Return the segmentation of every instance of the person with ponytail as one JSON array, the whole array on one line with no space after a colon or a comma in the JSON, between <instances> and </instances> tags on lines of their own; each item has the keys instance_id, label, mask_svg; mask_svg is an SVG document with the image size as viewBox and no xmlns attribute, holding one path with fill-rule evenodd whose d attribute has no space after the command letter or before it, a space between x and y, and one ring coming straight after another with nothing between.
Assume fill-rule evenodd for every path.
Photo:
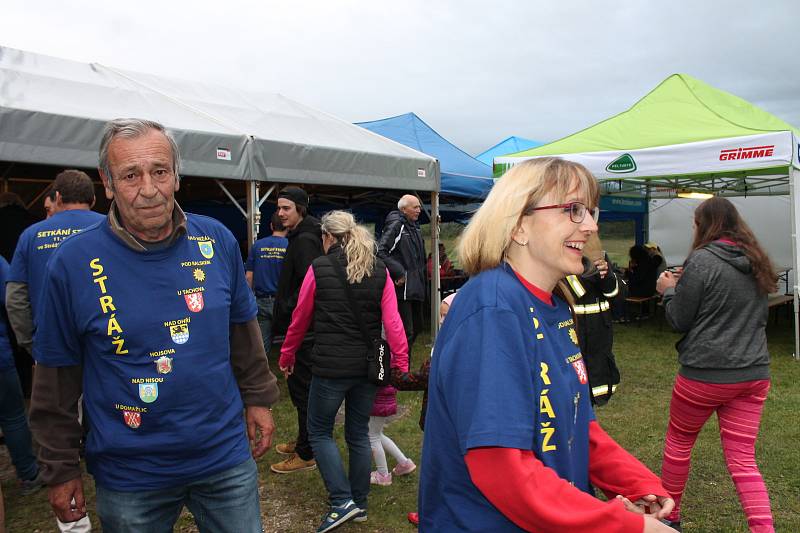
<instances>
[{"instance_id":1,"label":"person with ponytail","mask_svg":"<svg viewBox=\"0 0 800 533\"><path fill-rule=\"evenodd\" d=\"M408 372L408 346L402 321L398 312L394 285L384 263L376 257L376 245L372 234L363 226L357 224L352 214L342 211L331 211L322 218L321 225L324 255L313 261L305 276L281 352L279 367L287 376L293 372L296 353L308 328L313 324L314 344L311 354L312 377L308 405L308 432L315 459L329 495L329 509L316 532L321 533L332 530L350 520L366 521L372 457L367 430L377 387L367 380L367 357L369 350L349 303L345 283L349 284L367 331L373 339L380 337L382 325L392 354L391 367ZM343 462L333 435L334 421L341 402L345 401L345 435L349 456L349 473L345 473Z\"/></svg>"},{"instance_id":2,"label":"person with ponytail","mask_svg":"<svg viewBox=\"0 0 800 533\"><path fill-rule=\"evenodd\" d=\"M583 273L582 251L589 237L597 231L599 185L584 166L556 158L538 158L513 166L495 185L466 228L459 243L459 262L471 278L458 292L436 340L428 383L428 398L419 493L419 531L442 532L591 532L652 533L673 531L659 521L672 509L672 501L656 476L605 433L596 420L590 400L589 379L570 308L556 289L562 278ZM594 497L592 485L606 493L609 503Z\"/></svg>"},{"instance_id":3,"label":"person with ponytail","mask_svg":"<svg viewBox=\"0 0 800 533\"><path fill-rule=\"evenodd\" d=\"M716 412L725 460L752 532L766 533L774 531L769 497L755 459L755 444L763 408L770 386L769 356L765 329L768 316L768 294L776 290L777 276L769 258L733 204L727 199L716 197L702 202L694 213L694 239L690 253L680 273L665 272L658 278L657 291L663 295L667 322L683 336L676 345L680 367L673 389L662 467L662 482L677 504L668 519L675 524L680 524L680 505L690 469L691 450L705 422Z\"/></svg>"}]
</instances>

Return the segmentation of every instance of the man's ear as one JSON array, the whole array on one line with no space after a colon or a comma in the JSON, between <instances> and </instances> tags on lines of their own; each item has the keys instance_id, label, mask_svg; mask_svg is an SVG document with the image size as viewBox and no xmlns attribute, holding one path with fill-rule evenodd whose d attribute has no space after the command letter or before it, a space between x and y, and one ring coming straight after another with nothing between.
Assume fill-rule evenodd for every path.
<instances>
[{"instance_id":1,"label":"man's ear","mask_svg":"<svg viewBox=\"0 0 800 533\"><path fill-rule=\"evenodd\" d=\"M63 199L61 194L59 191L55 191L55 198L54 203L56 207L61 207L63 204Z\"/></svg>"},{"instance_id":2,"label":"man's ear","mask_svg":"<svg viewBox=\"0 0 800 533\"><path fill-rule=\"evenodd\" d=\"M113 186L111 181L102 169L98 169L103 185L105 193L106 198L109 200L113 200L114 196L113 191Z\"/></svg>"}]
</instances>

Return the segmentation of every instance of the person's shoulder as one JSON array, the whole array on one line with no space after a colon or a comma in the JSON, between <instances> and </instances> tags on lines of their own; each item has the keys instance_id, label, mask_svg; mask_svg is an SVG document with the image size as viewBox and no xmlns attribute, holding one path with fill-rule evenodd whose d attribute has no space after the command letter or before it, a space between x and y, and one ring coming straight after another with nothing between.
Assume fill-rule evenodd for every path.
<instances>
[{"instance_id":1,"label":"person's shoulder","mask_svg":"<svg viewBox=\"0 0 800 533\"><path fill-rule=\"evenodd\" d=\"M104 229L104 225L102 221L98 221L81 230L80 232L73 233L63 240L54 251L51 260L56 261L75 254L81 254L87 252L94 253L95 250L103 249L104 245L97 246L106 236Z\"/></svg>"},{"instance_id":2,"label":"person's shoulder","mask_svg":"<svg viewBox=\"0 0 800 533\"><path fill-rule=\"evenodd\" d=\"M233 234L227 227L218 220L212 217L191 213L186 213L187 221L187 234L192 237L196 238L209 237L235 241Z\"/></svg>"},{"instance_id":3,"label":"person's shoulder","mask_svg":"<svg viewBox=\"0 0 800 533\"><path fill-rule=\"evenodd\" d=\"M512 309L514 304L524 300L525 291L508 266L502 265L482 272L470 278L464 286L458 291L453 303L460 302L458 307L467 310L469 314L482 310L501 311Z\"/></svg>"}]
</instances>

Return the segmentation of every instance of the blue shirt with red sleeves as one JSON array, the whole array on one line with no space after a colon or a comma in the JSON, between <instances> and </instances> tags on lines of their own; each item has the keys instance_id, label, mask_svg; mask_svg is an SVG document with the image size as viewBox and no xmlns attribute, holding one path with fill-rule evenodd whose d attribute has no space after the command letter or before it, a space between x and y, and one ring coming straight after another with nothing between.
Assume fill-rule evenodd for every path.
<instances>
[{"instance_id":1,"label":"blue shirt with red sleeves","mask_svg":"<svg viewBox=\"0 0 800 533\"><path fill-rule=\"evenodd\" d=\"M34 317L34 324L36 324L36 313L40 307L40 293L44 278L46 263L63 240L105 219L104 215L85 209L71 209L56 213L51 217L30 226L21 234L11 264L11 269L8 281L24 283L28 285L28 293Z\"/></svg>"},{"instance_id":2,"label":"blue shirt with red sleeves","mask_svg":"<svg viewBox=\"0 0 800 533\"><path fill-rule=\"evenodd\" d=\"M579 348L574 323L566 303L554 296L552 306L533 295L506 264L472 278L458 293L436 342L429 381L429 394L419 494L421 531L522 531L489 502L472 482L464 458L469 449L484 447L501 447L529 450L560 477L581 490L589 493L589 422L595 418L589 399L587 371Z\"/></svg>"},{"instance_id":3,"label":"blue shirt with red sleeves","mask_svg":"<svg viewBox=\"0 0 800 533\"><path fill-rule=\"evenodd\" d=\"M86 447L87 466L99 486L117 491L158 490L201 479L244 462L250 454L242 416L243 405L230 361L230 324L251 321L258 310L252 293L247 285L238 245L230 232L216 220L187 213L187 231L167 248L155 251L134 251L113 234L107 223L97 225L61 243L47 266L40 321L34 341L34 355L40 364L51 367L82 365L84 403L90 427Z\"/></svg>"}]
</instances>

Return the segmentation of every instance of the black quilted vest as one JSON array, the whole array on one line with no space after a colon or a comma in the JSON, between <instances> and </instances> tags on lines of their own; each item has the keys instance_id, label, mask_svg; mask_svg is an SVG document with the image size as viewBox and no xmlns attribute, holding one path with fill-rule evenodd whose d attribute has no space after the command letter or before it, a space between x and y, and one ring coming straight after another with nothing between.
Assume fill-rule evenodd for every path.
<instances>
[{"instance_id":1,"label":"black quilted vest","mask_svg":"<svg viewBox=\"0 0 800 533\"><path fill-rule=\"evenodd\" d=\"M362 333L353 315L341 278L326 255L312 261L316 286L315 302L313 322L315 341L311 357L313 374L321 377L334 378L367 377L366 360L368 349L364 342ZM372 274L356 284L350 285L357 301L370 338L381 337L381 299L387 277L385 264L376 258ZM334 244L329 251L329 255L337 259L344 269L346 267L346 258L340 246Z\"/></svg>"}]
</instances>

